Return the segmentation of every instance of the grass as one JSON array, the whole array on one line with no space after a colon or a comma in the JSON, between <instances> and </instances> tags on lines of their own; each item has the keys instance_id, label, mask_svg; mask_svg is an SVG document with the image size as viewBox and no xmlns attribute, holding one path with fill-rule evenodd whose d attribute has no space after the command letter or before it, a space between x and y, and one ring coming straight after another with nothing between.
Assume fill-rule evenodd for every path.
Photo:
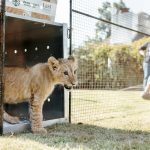
<instances>
[{"instance_id":1,"label":"grass","mask_svg":"<svg viewBox=\"0 0 150 150\"><path fill-rule=\"evenodd\" d=\"M47 128L48 131L48 135L34 135L29 132L11 135L5 135L0 138L0 150L64 150L150 150L150 101L145 101L140 98L140 91L105 91L95 90L91 91L85 90L74 90L72 96L72 120L73 124L63 124L57 125ZM78 122L83 123L81 124L77 124Z\"/></svg>"},{"instance_id":2,"label":"grass","mask_svg":"<svg viewBox=\"0 0 150 150\"><path fill-rule=\"evenodd\" d=\"M146 125L146 126L143 124L150 124L150 101L143 100L140 96L141 92L139 91L105 91L95 90L91 91L85 90L84 91L80 90L81 91L74 91L72 99L73 99L72 104L72 121L75 123L82 122L85 124L93 124L99 126L110 128L129 129L129 126L134 125L134 129L135 129L137 125L139 130L145 130L145 129L150 127L150 126Z\"/></svg>"}]
</instances>

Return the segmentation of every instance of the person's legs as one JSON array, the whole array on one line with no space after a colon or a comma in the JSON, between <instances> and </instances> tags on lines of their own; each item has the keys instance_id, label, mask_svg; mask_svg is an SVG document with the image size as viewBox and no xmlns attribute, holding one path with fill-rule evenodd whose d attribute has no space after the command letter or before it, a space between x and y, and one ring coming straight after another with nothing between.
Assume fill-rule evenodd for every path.
<instances>
[{"instance_id":1,"label":"person's legs","mask_svg":"<svg viewBox=\"0 0 150 150\"><path fill-rule=\"evenodd\" d=\"M144 77L143 81L143 85L144 91L141 96L142 96L143 100L144 99L150 100L150 95L149 91L150 83L150 63L145 63L144 61L143 65Z\"/></svg>"},{"instance_id":2,"label":"person's legs","mask_svg":"<svg viewBox=\"0 0 150 150\"><path fill-rule=\"evenodd\" d=\"M150 75L150 63L145 63L144 61L143 65L144 77L143 82L143 86L144 90L147 84L148 79Z\"/></svg>"}]
</instances>

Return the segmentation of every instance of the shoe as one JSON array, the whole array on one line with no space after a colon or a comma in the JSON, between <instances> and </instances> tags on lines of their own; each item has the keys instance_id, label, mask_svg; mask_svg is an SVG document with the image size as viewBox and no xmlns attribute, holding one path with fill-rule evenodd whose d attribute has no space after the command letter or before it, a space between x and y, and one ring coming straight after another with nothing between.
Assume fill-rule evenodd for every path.
<instances>
[{"instance_id":1,"label":"shoe","mask_svg":"<svg viewBox=\"0 0 150 150\"><path fill-rule=\"evenodd\" d=\"M144 91L141 95L142 98L146 100L150 100L150 93L146 93Z\"/></svg>"}]
</instances>

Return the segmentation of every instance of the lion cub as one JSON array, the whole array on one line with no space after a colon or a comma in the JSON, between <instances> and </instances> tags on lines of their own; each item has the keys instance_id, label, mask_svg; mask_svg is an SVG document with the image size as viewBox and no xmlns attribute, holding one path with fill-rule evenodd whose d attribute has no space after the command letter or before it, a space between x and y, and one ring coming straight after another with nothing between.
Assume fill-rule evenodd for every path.
<instances>
[{"instance_id":1,"label":"lion cub","mask_svg":"<svg viewBox=\"0 0 150 150\"><path fill-rule=\"evenodd\" d=\"M11 104L16 103L20 103L26 101L29 103L30 109L30 113L31 129L33 133L46 133L47 131L42 126L42 110L43 104L46 99L52 92L56 84L60 84L64 86L66 89L70 89L77 84L77 76L76 72L77 68L77 60L72 56L71 56L67 59L56 59L53 57L49 58L47 63L40 63L30 68L7 67L4 68L4 77L5 75L4 84L4 102L7 103ZM16 117L13 117L8 114L4 111L4 120L11 123L16 123L20 120Z\"/></svg>"}]
</instances>

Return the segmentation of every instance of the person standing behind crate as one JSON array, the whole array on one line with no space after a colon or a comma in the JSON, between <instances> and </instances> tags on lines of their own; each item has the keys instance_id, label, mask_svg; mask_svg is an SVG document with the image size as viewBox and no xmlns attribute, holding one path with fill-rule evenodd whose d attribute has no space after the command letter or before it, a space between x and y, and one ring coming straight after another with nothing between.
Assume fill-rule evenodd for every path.
<instances>
[{"instance_id":1,"label":"person standing behind crate","mask_svg":"<svg viewBox=\"0 0 150 150\"><path fill-rule=\"evenodd\" d=\"M140 45L139 51L140 55L141 55L144 57L143 64L143 70L144 74L143 81L143 87L144 91L141 96L145 99L150 98L150 95L149 94L145 92L145 89L148 82L149 84L150 80L150 77L149 79L150 73L150 42L148 42L144 43L141 47Z\"/></svg>"}]
</instances>

